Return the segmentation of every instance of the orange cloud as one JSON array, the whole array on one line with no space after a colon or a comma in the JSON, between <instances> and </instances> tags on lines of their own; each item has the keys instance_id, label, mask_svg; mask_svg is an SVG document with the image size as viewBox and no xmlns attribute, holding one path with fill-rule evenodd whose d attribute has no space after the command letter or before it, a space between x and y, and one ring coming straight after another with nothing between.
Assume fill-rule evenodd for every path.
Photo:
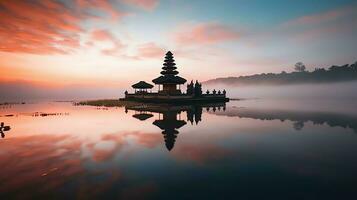
<instances>
[{"instance_id":1,"label":"orange cloud","mask_svg":"<svg viewBox=\"0 0 357 200\"><path fill-rule=\"evenodd\" d=\"M79 47L79 38L78 33L82 30L78 23L80 20L80 16L78 16L64 5L58 2L44 1L34 2L16 1L0 1L0 7L3 11L0 14L0 51L14 52L33 53L39 54L66 53L75 47Z\"/></svg>"},{"instance_id":2,"label":"orange cloud","mask_svg":"<svg viewBox=\"0 0 357 200\"><path fill-rule=\"evenodd\" d=\"M126 3L130 5L136 6L143 9L148 10L152 10L158 6L159 2L158 0L122 0Z\"/></svg>"},{"instance_id":3,"label":"orange cloud","mask_svg":"<svg viewBox=\"0 0 357 200\"><path fill-rule=\"evenodd\" d=\"M174 33L173 37L176 42L180 45L200 45L211 44L228 41L235 40L239 38L240 34L233 29L225 25L217 23L202 23L195 25L186 25L181 27L178 31Z\"/></svg>"},{"instance_id":4,"label":"orange cloud","mask_svg":"<svg viewBox=\"0 0 357 200\"><path fill-rule=\"evenodd\" d=\"M96 17L88 13L88 8L104 10L105 12L110 14L112 18L118 18L126 14L114 8L112 4L105 0L101 1L83 1L79 0L74 3L69 4L65 4L60 1L42 0L44 1L30 1L13 0L11 1L0 1L0 51L9 52L29 53L34 54L64 54L73 52L80 47L80 39L79 34L85 31L80 25L83 20Z\"/></svg>"}]
</instances>

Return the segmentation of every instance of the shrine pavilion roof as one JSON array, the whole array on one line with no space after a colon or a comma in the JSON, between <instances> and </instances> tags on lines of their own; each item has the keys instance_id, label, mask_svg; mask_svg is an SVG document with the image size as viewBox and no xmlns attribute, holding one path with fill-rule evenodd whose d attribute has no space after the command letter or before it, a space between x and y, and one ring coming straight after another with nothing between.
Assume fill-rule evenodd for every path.
<instances>
[{"instance_id":1,"label":"shrine pavilion roof","mask_svg":"<svg viewBox=\"0 0 357 200\"><path fill-rule=\"evenodd\" d=\"M138 89L149 89L153 88L153 85L148 83L144 81L141 81L137 83L132 85L133 88Z\"/></svg>"}]
</instances>

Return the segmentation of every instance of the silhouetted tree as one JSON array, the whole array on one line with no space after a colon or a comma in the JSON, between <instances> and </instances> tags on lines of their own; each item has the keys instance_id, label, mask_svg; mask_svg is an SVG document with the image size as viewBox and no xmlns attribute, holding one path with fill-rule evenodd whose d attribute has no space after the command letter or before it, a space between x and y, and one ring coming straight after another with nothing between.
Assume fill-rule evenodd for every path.
<instances>
[{"instance_id":1,"label":"silhouetted tree","mask_svg":"<svg viewBox=\"0 0 357 200\"><path fill-rule=\"evenodd\" d=\"M194 84L192 80L191 83L190 82L187 86L187 92L186 90L187 95L192 95L194 92Z\"/></svg>"},{"instance_id":2,"label":"silhouetted tree","mask_svg":"<svg viewBox=\"0 0 357 200\"><path fill-rule=\"evenodd\" d=\"M302 121L296 121L298 122L294 122L293 126L295 130L299 131L303 129L304 125L304 122Z\"/></svg>"},{"instance_id":3,"label":"silhouetted tree","mask_svg":"<svg viewBox=\"0 0 357 200\"><path fill-rule=\"evenodd\" d=\"M306 66L301 62L297 62L299 63L296 63L294 69L296 70L294 71L300 72L304 72L306 70Z\"/></svg>"},{"instance_id":4,"label":"silhouetted tree","mask_svg":"<svg viewBox=\"0 0 357 200\"><path fill-rule=\"evenodd\" d=\"M210 83L218 83L230 85L234 85L236 84L241 85L245 85L268 84L279 84L277 85L286 84L312 83L336 82L357 80L357 62L350 65L335 66L335 65L328 68L315 68L315 70L311 72L307 71L305 67L300 67L304 64L298 65L299 72L303 71L305 73L299 73L295 72L289 73L280 73L278 74L270 73L254 74L256 75L234 77L220 78L208 81Z\"/></svg>"},{"instance_id":5,"label":"silhouetted tree","mask_svg":"<svg viewBox=\"0 0 357 200\"><path fill-rule=\"evenodd\" d=\"M202 86L196 79L196 82L194 88L194 92L195 96L201 96L202 94Z\"/></svg>"}]
</instances>

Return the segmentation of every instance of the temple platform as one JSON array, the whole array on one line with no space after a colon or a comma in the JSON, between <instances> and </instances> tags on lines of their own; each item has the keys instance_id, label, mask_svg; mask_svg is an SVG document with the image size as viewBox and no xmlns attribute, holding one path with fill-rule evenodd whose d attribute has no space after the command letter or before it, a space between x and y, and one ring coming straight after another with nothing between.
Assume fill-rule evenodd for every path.
<instances>
[{"instance_id":1,"label":"temple platform","mask_svg":"<svg viewBox=\"0 0 357 200\"><path fill-rule=\"evenodd\" d=\"M157 93L147 93L145 94L126 94L124 98L121 100L132 101L142 102L153 103L169 103L173 104L182 103L180 104L189 103L201 103L220 102L227 102L230 100L223 94L203 94L197 97L198 96L189 95L185 94L173 95L168 95Z\"/></svg>"}]
</instances>

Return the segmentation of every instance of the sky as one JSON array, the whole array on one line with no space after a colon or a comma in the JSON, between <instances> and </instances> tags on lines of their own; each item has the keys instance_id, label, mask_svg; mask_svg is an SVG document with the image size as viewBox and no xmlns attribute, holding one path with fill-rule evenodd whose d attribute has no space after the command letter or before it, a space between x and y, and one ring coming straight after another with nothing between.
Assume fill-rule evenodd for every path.
<instances>
[{"instance_id":1,"label":"sky","mask_svg":"<svg viewBox=\"0 0 357 200\"><path fill-rule=\"evenodd\" d=\"M42 88L48 91L72 89L72 93L94 89L103 91L109 88L122 90L141 80L149 82L158 76L161 69L165 52L169 50L173 52L181 76L189 80L193 79L203 81L213 78L273 72L292 71L295 63L301 61L311 70L317 67L325 67L353 63L357 60L357 0L301 0L297 1L275 0L270 1L262 0L72 0L0 0L0 90L7 93L35 93L30 88Z\"/></svg>"}]
</instances>

